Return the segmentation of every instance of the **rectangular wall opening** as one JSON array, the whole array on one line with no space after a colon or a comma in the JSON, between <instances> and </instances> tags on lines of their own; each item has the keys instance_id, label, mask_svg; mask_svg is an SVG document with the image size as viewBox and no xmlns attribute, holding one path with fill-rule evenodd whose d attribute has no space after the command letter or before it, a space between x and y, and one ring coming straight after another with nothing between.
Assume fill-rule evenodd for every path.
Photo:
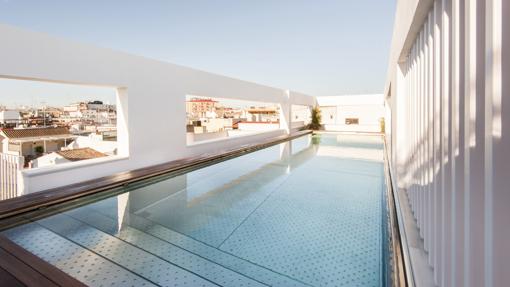
<instances>
[{"instance_id":1,"label":"rectangular wall opening","mask_svg":"<svg viewBox=\"0 0 510 287\"><path fill-rule=\"evenodd\" d=\"M188 145L207 142L212 140L225 139L235 137L250 135L258 133L272 131L280 129L280 120L281 108L279 104L273 103L249 101L235 99L215 98L191 95L186 95L186 137Z\"/></svg>"},{"instance_id":2,"label":"rectangular wall opening","mask_svg":"<svg viewBox=\"0 0 510 287\"><path fill-rule=\"evenodd\" d=\"M5 78L0 78L0 161L10 168L0 175L1 191L16 189L18 183L15 175L21 170L47 169L74 165L95 159L112 157L120 154L127 155L127 144L121 141L127 141L127 129L125 123L119 123L119 117L124 121L126 111L122 111L122 116L118 117L118 104L121 98L126 96L124 92L121 96L121 89L114 87L94 86ZM119 136L118 125L122 126L122 135Z\"/></svg>"}]
</instances>

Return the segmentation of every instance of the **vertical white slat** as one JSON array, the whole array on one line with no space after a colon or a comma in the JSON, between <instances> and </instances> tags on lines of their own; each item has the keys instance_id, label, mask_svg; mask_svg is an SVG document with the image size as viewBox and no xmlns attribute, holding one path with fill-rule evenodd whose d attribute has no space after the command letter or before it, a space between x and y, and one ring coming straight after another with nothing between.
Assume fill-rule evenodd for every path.
<instances>
[{"instance_id":1,"label":"vertical white slat","mask_svg":"<svg viewBox=\"0 0 510 287\"><path fill-rule=\"evenodd\" d=\"M411 209L413 213L414 218L416 218L414 213L416 205L415 204L415 167L416 163L415 150L415 136L416 132L415 121L415 112L416 90L416 83L415 79L416 75L416 41L413 46L412 52L411 83L411 113L410 117L411 123L411 135L410 139L411 153L410 171L411 187Z\"/></svg>"},{"instance_id":2,"label":"vertical white slat","mask_svg":"<svg viewBox=\"0 0 510 287\"><path fill-rule=\"evenodd\" d=\"M442 101L442 71L443 73L442 66L443 59L442 46L443 38L442 33L443 27L442 23L443 19L442 14L443 0L437 0L435 9L436 19L436 26L435 30L436 42L435 50L437 55L435 61L435 115L437 119L436 126L436 153L435 170L437 181L436 179L435 202L434 206L435 212L435 220L434 224L435 228L434 232L435 236L434 243L434 262L433 267L435 271L434 274L434 280L437 285L439 282L439 277L441 272L440 267L440 262L442 250L441 240L442 230L442 199L443 183L442 154L443 144L442 139L443 131L442 122L443 118L442 109L443 104Z\"/></svg>"},{"instance_id":3,"label":"vertical white slat","mask_svg":"<svg viewBox=\"0 0 510 287\"><path fill-rule=\"evenodd\" d=\"M485 179L485 231L485 285L490 287L497 286L503 286L510 281L510 273L503 267L507 264L510 253L508 246L510 239L510 232L508 226L510 194L508 190L510 183L506 170L510 161L510 141L508 135L510 131L509 121L510 107L509 99L510 87L508 80L503 83L503 79L509 79L509 72L510 60L508 62L510 41L510 31L509 27L510 7L508 1L496 0L487 0L486 7L486 39L485 56L486 60L485 81L486 85L485 100Z\"/></svg>"},{"instance_id":4,"label":"vertical white slat","mask_svg":"<svg viewBox=\"0 0 510 287\"><path fill-rule=\"evenodd\" d=\"M423 146L424 140L424 111L425 107L424 105L424 101L426 90L426 50L426 25L424 24L422 28L421 49L421 65L420 69L421 73L420 82L421 82L420 97L419 107L420 135L419 143L420 153L420 235L423 240L424 237L424 206L425 208L424 195L425 190L424 183L424 151Z\"/></svg>"},{"instance_id":5,"label":"vertical white slat","mask_svg":"<svg viewBox=\"0 0 510 287\"><path fill-rule=\"evenodd\" d=\"M7 169L8 173L7 178L8 185L7 190L8 197L11 198L12 196L12 161L12 157L8 156L7 159L6 164L7 162Z\"/></svg>"},{"instance_id":6,"label":"vertical white slat","mask_svg":"<svg viewBox=\"0 0 510 287\"><path fill-rule=\"evenodd\" d=\"M429 117L428 119L429 109L428 103L429 95L429 63L430 59L429 54L429 47L430 43L429 38L429 29L430 17L428 17L424 25L425 35L424 33L425 49L424 47L425 60L423 69L424 71L424 78L423 85L424 83L423 106L423 154L423 242L425 251L429 252L428 243L428 231L429 203L428 198L429 200L428 164L429 158L428 143L429 137L428 139Z\"/></svg>"},{"instance_id":7,"label":"vertical white slat","mask_svg":"<svg viewBox=\"0 0 510 287\"><path fill-rule=\"evenodd\" d=\"M410 189L411 193L409 198L411 199L411 210L414 212L415 205L414 200L414 167L415 163L414 136L415 132L414 119L414 103L416 94L415 91L415 80L414 75L415 57L415 53L416 41L411 50L410 68L410 72L409 79L410 80L409 93L410 102L409 107L410 110L409 115L410 126L409 127L411 134L408 143L410 147L411 153L410 151L411 159L409 162L409 171Z\"/></svg>"},{"instance_id":8,"label":"vertical white slat","mask_svg":"<svg viewBox=\"0 0 510 287\"><path fill-rule=\"evenodd\" d=\"M432 9L429 13L428 37L429 45L428 75L428 87L427 104L428 108L427 119L427 172L428 176L427 181L428 182L427 199L428 204L427 209L427 238L426 245L429 256L429 264L432 244L432 209L433 203L432 199L434 175L433 174L433 155L434 117L433 113L434 85L433 87L434 79L433 71L434 69L434 43L433 39L434 25L434 14Z\"/></svg>"},{"instance_id":9,"label":"vertical white slat","mask_svg":"<svg viewBox=\"0 0 510 287\"><path fill-rule=\"evenodd\" d=\"M452 67L452 131L453 139L451 152L453 153L452 172L452 221L451 268L451 286L464 286L464 219L464 143L464 122L463 118L464 104L464 33L464 1L458 0L452 0Z\"/></svg>"},{"instance_id":10,"label":"vertical white slat","mask_svg":"<svg viewBox=\"0 0 510 287\"><path fill-rule=\"evenodd\" d=\"M420 148L420 110L421 88L421 75L422 77L421 68L421 59L422 52L421 48L422 40L421 42L422 36L421 31L418 38L417 55L417 75L416 79L417 83L417 89L415 106L416 114L415 118L416 132L415 140L416 156L416 204L416 215L418 227L420 228L421 219L420 214L420 207L421 203L420 198L420 189L421 191L420 183L421 185L420 176L421 159Z\"/></svg>"},{"instance_id":11,"label":"vertical white slat","mask_svg":"<svg viewBox=\"0 0 510 287\"><path fill-rule=\"evenodd\" d=\"M416 148L416 185L416 214L418 226L419 228L421 223L420 210L421 201L420 194L421 188L420 184L421 184L420 172L421 164L420 141L420 108L421 92L422 84L421 79L422 73L421 68L422 43L421 38L422 40L421 31L420 33L417 50L417 79L416 77L417 85L417 90L415 106L416 114L415 118L416 126L415 148Z\"/></svg>"},{"instance_id":12,"label":"vertical white slat","mask_svg":"<svg viewBox=\"0 0 510 287\"><path fill-rule=\"evenodd\" d=\"M416 132L416 121L415 117L416 109L415 110L416 102L416 95L417 91L416 78L416 42L413 48L412 79L412 115L411 119L412 125L412 135L411 139L412 157L411 168L412 190L412 209L414 218L416 218L415 212L416 208L416 192L415 194L416 188L416 148L415 144Z\"/></svg>"},{"instance_id":13,"label":"vertical white slat","mask_svg":"<svg viewBox=\"0 0 510 287\"><path fill-rule=\"evenodd\" d=\"M14 157L10 156L12 157L9 157L9 167L10 177L9 188L10 196L12 199L14 192L14 184L13 184L15 180L15 175L13 171L15 167L14 162Z\"/></svg>"},{"instance_id":14,"label":"vertical white slat","mask_svg":"<svg viewBox=\"0 0 510 287\"><path fill-rule=\"evenodd\" d=\"M418 40L415 51L415 62L414 73L415 73L414 77L415 87L413 108L414 112L413 120L414 126L414 136L413 140L414 158L413 162L414 162L413 172L414 186L414 202L415 200L414 211L415 217L417 220L418 198L418 183L417 179L418 169L418 151L417 147L418 137L418 125L417 127L418 121L416 116L417 114L417 106L419 95L419 52L419 40Z\"/></svg>"},{"instance_id":15,"label":"vertical white slat","mask_svg":"<svg viewBox=\"0 0 510 287\"><path fill-rule=\"evenodd\" d=\"M9 156L6 157L7 173L7 197L10 198L12 197L12 172L11 157Z\"/></svg>"},{"instance_id":16,"label":"vertical white slat","mask_svg":"<svg viewBox=\"0 0 510 287\"><path fill-rule=\"evenodd\" d=\"M10 186L11 198L14 197L15 191L15 189L16 173L14 172L16 168L15 162L15 158L14 157L10 157L10 167L11 179Z\"/></svg>"},{"instance_id":17,"label":"vertical white slat","mask_svg":"<svg viewBox=\"0 0 510 287\"><path fill-rule=\"evenodd\" d=\"M469 178L470 184L470 204L469 209L470 219L470 234L471 266L470 270L471 282L472 286L484 286L485 278L484 268L485 264L484 245L484 225L485 205L484 201L485 187L485 119L485 1L477 0L471 8L473 8L473 28L476 29L473 33L474 45L471 50L474 54L474 81L475 79L474 90L469 96L470 106L470 136L469 140L470 158Z\"/></svg>"},{"instance_id":18,"label":"vertical white slat","mask_svg":"<svg viewBox=\"0 0 510 287\"><path fill-rule=\"evenodd\" d=\"M466 194L465 207L465 226L466 244L465 249L468 253L465 271L465 282L473 286L482 286L485 281L485 253L484 232L485 212L484 208L485 190L485 122L485 61L485 5L484 1L471 0L466 3L466 67L467 74L465 119L466 121L465 146L466 157L465 172L466 179L465 184Z\"/></svg>"},{"instance_id":19,"label":"vertical white slat","mask_svg":"<svg viewBox=\"0 0 510 287\"><path fill-rule=\"evenodd\" d=\"M427 156L425 147L426 140L425 133L427 118L426 120L427 108L426 102L427 94L427 23L425 22L422 29L422 44L421 53L422 57L421 68L421 85L420 108L420 199L421 203L420 208L420 235L425 241L425 236L426 228L425 230L426 206L426 194L427 190L425 181L426 173L425 165Z\"/></svg>"},{"instance_id":20,"label":"vertical white slat","mask_svg":"<svg viewBox=\"0 0 510 287\"><path fill-rule=\"evenodd\" d=\"M442 44L442 78L442 104L442 151L441 155L442 159L442 176L443 180L442 185L442 220L441 224L442 230L441 235L441 249L442 249L439 267L440 272L438 277L440 286L448 286L447 279L449 274L448 270L450 230L449 225L449 219L450 205L449 194L451 189L450 162L449 154L450 126L449 108L450 102L450 78L451 80L450 66L450 0L443 0L442 11L442 35L443 39Z\"/></svg>"},{"instance_id":21,"label":"vertical white slat","mask_svg":"<svg viewBox=\"0 0 510 287\"><path fill-rule=\"evenodd\" d=\"M424 33L424 47L423 51L424 55L423 70L423 86L422 109L422 139L421 143L422 147L422 201L423 199L422 208L422 225L424 245L425 250L427 251L426 245L427 231L427 198L427 171L426 167L427 163L427 151L426 147L427 139L426 133L427 129L427 110L428 88L428 63L429 59L428 54L428 21L426 20L423 27Z\"/></svg>"},{"instance_id":22,"label":"vertical white slat","mask_svg":"<svg viewBox=\"0 0 510 287\"><path fill-rule=\"evenodd\" d=\"M410 203L411 211L414 207L413 190L413 167L414 157L413 140L414 134L412 114L413 110L414 94L414 84L413 80L414 74L414 45L413 45L410 52L409 67L409 111L409 139L406 141L409 147L409 151L410 159L407 163L409 181L408 198Z\"/></svg>"},{"instance_id":23,"label":"vertical white slat","mask_svg":"<svg viewBox=\"0 0 510 287\"><path fill-rule=\"evenodd\" d=\"M444 238L443 242L444 246L443 275L443 286L451 286L451 262L452 228L451 224L452 220L452 152L451 154L452 138L451 129L452 123L451 112L452 98L451 94L452 89L451 52L452 47L451 18L452 0L447 0L445 3L445 10L444 14L445 20L443 23L445 26L444 34L445 38L444 45L446 59L445 60L445 76L444 87L445 91L444 95L445 105L444 111L445 115L444 127L445 131L444 146L444 157L445 162L444 175L444 202L443 206L444 222Z\"/></svg>"},{"instance_id":24,"label":"vertical white slat","mask_svg":"<svg viewBox=\"0 0 510 287\"><path fill-rule=\"evenodd\" d=\"M6 176L6 169L5 165L4 156L3 154L0 154L0 195L0 199L2 200L6 199L5 196L6 190L5 186Z\"/></svg>"},{"instance_id":25,"label":"vertical white slat","mask_svg":"<svg viewBox=\"0 0 510 287\"><path fill-rule=\"evenodd\" d=\"M420 85L418 107L418 142L419 168L419 203L418 207L419 221L420 236L423 238L423 195L424 190L423 185L423 113L424 83L424 79L425 71L424 73L425 52L424 54L425 44L424 40L425 38L425 32L423 26L420 35L420 68L419 66L420 75L419 79Z\"/></svg>"},{"instance_id":26,"label":"vertical white slat","mask_svg":"<svg viewBox=\"0 0 510 287\"><path fill-rule=\"evenodd\" d=\"M412 52L411 69L411 136L410 140L411 150L411 167L410 172L411 170L411 209L413 213L414 218L416 219L416 213L415 215L416 205L416 199L415 195L416 185L415 179L416 173L416 148L415 144L416 130L416 124L414 115L416 112L415 108L416 102L416 41L413 46Z\"/></svg>"}]
</instances>

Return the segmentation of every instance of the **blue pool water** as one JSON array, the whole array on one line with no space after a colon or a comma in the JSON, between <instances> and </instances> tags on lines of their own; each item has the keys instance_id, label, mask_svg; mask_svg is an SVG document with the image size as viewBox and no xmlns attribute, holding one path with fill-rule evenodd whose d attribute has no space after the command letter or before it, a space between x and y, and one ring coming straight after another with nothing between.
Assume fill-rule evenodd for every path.
<instances>
[{"instance_id":1,"label":"blue pool water","mask_svg":"<svg viewBox=\"0 0 510 287\"><path fill-rule=\"evenodd\" d=\"M161 177L127 187L120 194L75 208L63 210L56 214L2 231L8 238L84 283L94 286L384 286L385 214L383 156L383 143L381 137L324 134L313 136L306 136L174 177Z\"/></svg>"}]
</instances>

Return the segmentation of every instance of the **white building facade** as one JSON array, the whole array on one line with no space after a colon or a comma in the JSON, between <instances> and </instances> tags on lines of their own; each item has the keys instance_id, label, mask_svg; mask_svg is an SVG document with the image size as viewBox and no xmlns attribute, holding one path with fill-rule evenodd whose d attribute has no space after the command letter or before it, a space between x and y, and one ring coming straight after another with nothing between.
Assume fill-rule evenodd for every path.
<instances>
[{"instance_id":1,"label":"white building facade","mask_svg":"<svg viewBox=\"0 0 510 287\"><path fill-rule=\"evenodd\" d=\"M3 110L1 111L0 112L0 126L16 126L21 123L22 118L19 112L20 111L10 110Z\"/></svg>"},{"instance_id":2,"label":"white building facade","mask_svg":"<svg viewBox=\"0 0 510 287\"><path fill-rule=\"evenodd\" d=\"M398 1L385 95L391 107L392 127L387 133L392 152L391 159L400 192L406 192L423 242L422 251L418 244L410 247L416 261L421 253L433 271L433 282L438 286L508 286L510 279L510 229L508 225L510 216L510 0L409 0ZM416 278L420 278L419 270L413 266Z\"/></svg>"},{"instance_id":3,"label":"white building facade","mask_svg":"<svg viewBox=\"0 0 510 287\"><path fill-rule=\"evenodd\" d=\"M381 132L381 122L385 116L385 103L383 94L371 94L369 95L354 95L332 96L317 97L317 101L320 107L321 113L322 123L326 131L370 132Z\"/></svg>"}]
</instances>

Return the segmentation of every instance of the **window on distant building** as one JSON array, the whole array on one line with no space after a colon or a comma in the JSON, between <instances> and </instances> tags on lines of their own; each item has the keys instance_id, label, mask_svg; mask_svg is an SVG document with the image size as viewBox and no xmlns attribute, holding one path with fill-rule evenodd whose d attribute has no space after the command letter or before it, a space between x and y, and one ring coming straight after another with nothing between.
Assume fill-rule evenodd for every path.
<instances>
[{"instance_id":1,"label":"window on distant building","mask_svg":"<svg viewBox=\"0 0 510 287\"><path fill-rule=\"evenodd\" d=\"M345 124L348 125L358 125L359 123L359 119L357 118L346 118L345 120Z\"/></svg>"}]
</instances>

